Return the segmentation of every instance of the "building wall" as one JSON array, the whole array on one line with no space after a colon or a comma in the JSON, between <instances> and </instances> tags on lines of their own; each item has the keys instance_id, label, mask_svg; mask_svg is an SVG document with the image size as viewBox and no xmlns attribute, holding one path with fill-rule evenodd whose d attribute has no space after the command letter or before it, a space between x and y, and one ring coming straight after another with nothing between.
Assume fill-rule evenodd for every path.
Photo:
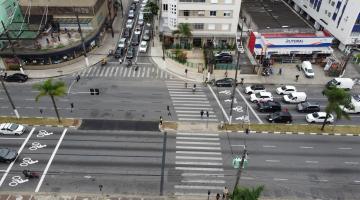
<instances>
[{"instance_id":1,"label":"building wall","mask_svg":"<svg viewBox=\"0 0 360 200\"><path fill-rule=\"evenodd\" d=\"M48 5L50 7L93 7L96 3L98 0L20 0L19 1L20 6L25 6L26 8L29 4L30 6L30 1L31 1L31 6L46 6ZM100 1L104 1L102 0L100 0Z\"/></svg>"},{"instance_id":2,"label":"building wall","mask_svg":"<svg viewBox=\"0 0 360 200\"><path fill-rule=\"evenodd\" d=\"M354 44L357 38L357 44L360 44L360 0L290 0L295 3L295 10L299 11L300 13L304 12L308 14L312 18L316 21L314 25L318 29L322 27L328 31L344 45Z\"/></svg>"},{"instance_id":3,"label":"building wall","mask_svg":"<svg viewBox=\"0 0 360 200\"><path fill-rule=\"evenodd\" d=\"M180 23L188 23L192 27L192 31L193 37L206 35L210 37L212 36L235 37L237 30L238 25L240 8L241 4L241 0L202 0L204 2L199 2L200 0L163 0L161 5L163 21L168 23L163 23L162 25L167 27L171 31L176 30L177 25ZM163 9L167 7L167 10Z\"/></svg>"}]
</instances>

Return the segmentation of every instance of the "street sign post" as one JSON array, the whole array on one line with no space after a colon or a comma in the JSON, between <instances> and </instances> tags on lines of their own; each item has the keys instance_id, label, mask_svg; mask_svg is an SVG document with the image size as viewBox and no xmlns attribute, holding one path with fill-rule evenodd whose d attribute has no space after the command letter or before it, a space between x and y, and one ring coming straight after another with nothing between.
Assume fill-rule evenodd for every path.
<instances>
[{"instance_id":1,"label":"street sign post","mask_svg":"<svg viewBox=\"0 0 360 200\"><path fill-rule=\"evenodd\" d=\"M237 157L233 159L232 164L235 169L238 169L240 167L241 159L242 161L241 157ZM247 167L248 163L248 160L246 159L244 159L244 162L243 169Z\"/></svg>"}]
</instances>

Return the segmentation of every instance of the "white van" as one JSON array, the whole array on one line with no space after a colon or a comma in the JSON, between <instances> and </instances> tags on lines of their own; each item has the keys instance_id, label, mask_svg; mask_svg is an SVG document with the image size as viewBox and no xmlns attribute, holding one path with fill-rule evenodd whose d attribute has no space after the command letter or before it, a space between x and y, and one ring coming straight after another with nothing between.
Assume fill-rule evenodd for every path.
<instances>
[{"instance_id":1,"label":"white van","mask_svg":"<svg viewBox=\"0 0 360 200\"><path fill-rule=\"evenodd\" d=\"M352 95L351 103L353 107L351 108L346 108L345 106L341 105L340 107L344 112L354 114L359 114L360 112L360 95L354 95L353 97Z\"/></svg>"},{"instance_id":2,"label":"white van","mask_svg":"<svg viewBox=\"0 0 360 200\"><path fill-rule=\"evenodd\" d=\"M305 92L293 92L291 93L283 96L283 101L287 103L298 103L305 102L307 98L307 96Z\"/></svg>"},{"instance_id":3,"label":"white van","mask_svg":"<svg viewBox=\"0 0 360 200\"><path fill-rule=\"evenodd\" d=\"M311 61L303 61L301 67L301 68L304 72L305 76L309 78L313 78L315 74L313 70L312 65L310 62Z\"/></svg>"},{"instance_id":4,"label":"white van","mask_svg":"<svg viewBox=\"0 0 360 200\"><path fill-rule=\"evenodd\" d=\"M352 89L353 85L354 85L354 81L350 78L335 78L333 79L327 83L326 87L334 86L338 88L340 88L348 90Z\"/></svg>"}]
</instances>

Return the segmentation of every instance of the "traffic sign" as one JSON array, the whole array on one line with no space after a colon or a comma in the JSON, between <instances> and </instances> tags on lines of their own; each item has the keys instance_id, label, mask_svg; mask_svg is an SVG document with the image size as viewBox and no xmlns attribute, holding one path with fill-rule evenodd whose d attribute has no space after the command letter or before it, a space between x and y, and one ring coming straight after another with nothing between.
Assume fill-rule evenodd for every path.
<instances>
[{"instance_id":1,"label":"traffic sign","mask_svg":"<svg viewBox=\"0 0 360 200\"><path fill-rule=\"evenodd\" d=\"M237 157L233 159L232 164L235 169L238 169L240 166L242 158L241 157ZM248 163L248 160L246 159L244 160L243 169L247 167Z\"/></svg>"}]
</instances>

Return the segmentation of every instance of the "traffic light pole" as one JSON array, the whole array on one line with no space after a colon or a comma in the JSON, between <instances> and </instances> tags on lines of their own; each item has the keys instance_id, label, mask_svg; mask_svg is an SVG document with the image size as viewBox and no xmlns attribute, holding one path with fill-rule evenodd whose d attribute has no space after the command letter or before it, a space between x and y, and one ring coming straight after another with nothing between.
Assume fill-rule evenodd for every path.
<instances>
[{"instance_id":1,"label":"traffic light pole","mask_svg":"<svg viewBox=\"0 0 360 200\"><path fill-rule=\"evenodd\" d=\"M0 81L5 92L12 107L17 118L18 118L19 120L20 116L10 96L4 82L2 77L0 75Z\"/></svg>"},{"instance_id":2,"label":"traffic light pole","mask_svg":"<svg viewBox=\"0 0 360 200\"><path fill-rule=\"evenodd\" d=\"M232 93L231 98L230 113L229 122L230 126L232 122L232 117L233 107L235 95L235 90L237 86L237 80L238 70L239 64L240 54L238 50L237 55L238 56L237 61L235 73L235 78L234 80Z\"/></svg>"}]
</instances>

